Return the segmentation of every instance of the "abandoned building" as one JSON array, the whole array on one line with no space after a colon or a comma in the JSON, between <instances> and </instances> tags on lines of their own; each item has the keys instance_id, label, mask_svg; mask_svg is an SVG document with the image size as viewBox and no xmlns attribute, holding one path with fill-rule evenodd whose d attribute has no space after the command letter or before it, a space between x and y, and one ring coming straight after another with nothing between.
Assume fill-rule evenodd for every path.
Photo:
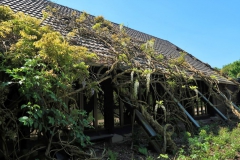
<instances>
[{"instance_id":1,"label":"abandoned building","mask_svg":"<svg viewBox=\"0 0 240 160\"><path fill-rule=\"evenodd\" d=\"M161 39L138 31L127 27L123 27L130 38L140 43L145 43L154 38L154 51L169 59L173 59L179 57L181 52L185 53L184 57L186 62L199 74L195 76L197 85L197 87L192 89L194 93L196 93L199 99L195 101L195 105L190 107L186 107L188 104L187 100L178 99L173 95L171 90L165 85L161 83L155 84L154 85L159 91L155 91L153 87L150 87L151 94L151 98L146 98L146 95L138 95L139 99L143 98L145 102L152 98L152 109L156 105L155 101L160 100L164 101L165 109L169 105L173 105L181 110L195 127L200 127L198 120L217 116L221 119L228 120L227 115L229 111L227 105L231 106L238 111L240 111L238 107L234 103L235 101L231 94L236 90L237 82L228 79L219 73L209 65L203 62L192 55L186 52L179 47L166 40ZM94 116L93 126L97 131L109 134L113 134L115 129L131 124L131 115L135 114L139 123L145 127L150 136L154 136L155 132L144 118L140 110L138 109L132 110L132 106L128 103L130 100L124 91L120 97L116 98L118 91L115 86L119 85L111 81L115 78L108 78L100 84L104 94L100 95L94 94L91 98L89 102L87 102L83 94L78 94L76 97L79 107L86 110L88 114ZM69 17L73 12L77 15L81 15L82 12L45 0L0 0L0 5L5 5L10 7L15 12L22 12L36 18L41 19L43 15L41 10L44 10L49 6L57 9L61 18L59 23L53 16L48 18L42 23L45 25L49 25L59 32L63 35L67 34L68 30L62 30L62 28L66 23L70 23ZM98 62L91 65L93 72L98 73L106 72L113 64L111 55L108 55L108 47L101 42L91 37L80 37L77 42L76 45L84 46L93 52L98 54L100 58ZM219 90L215 92L220 98L215 97L209 93L209 85L205 84L204 76L209 77L214 77L214 83L218 84ZM136 61L139 61L140 65L147 65L147 60L140 56L135 58ZM124 72L124 67L119 69L118 72ZM125 87L127 92L131 93L131 89ZM162 99L156 99L155 92ZM173 100L167 104L166 98ZM129 73L124 76L128 76L130 80L131 74ZM140 84L140 90L145 87L141 84ZM163 75L153 75L160 78ZM99 101L103 101L101 106L99 105ZM163 114L163 111L158 111L159 114ZM156 67L160 68L164 69L161 65ZM115 27L119 25L117 24L113 23ZM192 75L190 70L189 76ZM176 92L181 92L180 90Z\"/></svg>"}]
</instances>

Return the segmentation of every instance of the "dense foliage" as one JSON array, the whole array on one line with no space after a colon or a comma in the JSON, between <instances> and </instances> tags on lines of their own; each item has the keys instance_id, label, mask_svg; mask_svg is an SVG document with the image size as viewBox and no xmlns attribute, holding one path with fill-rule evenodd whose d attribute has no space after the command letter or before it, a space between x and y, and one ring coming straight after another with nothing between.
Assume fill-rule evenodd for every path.
<instances>
[{"instance_id":1,"label":"dense foliage","mask_svg":"<svg viewBox=\"0 0 240 160\"><path fill-rule=\"evenodd\" d=\"M239 78L240 76L240 60L236 60L238 61L235 61L231 63L224 66L223 67L221 70L222 73L225 74L230 77L235 78Z\"/></svg>"},{"instance_id":2,"label":"dense foliage","mask_svg":"<svg viewBox=\"0 0 240 160\"><path fill-rule=\"evenodd\" d=\"M20 135L21 121L22 124L43 135L42 137L47 137L48 143L45 145L46 149L45 155L49 157L53 146L59 145L59 149L69 147L71 147L72 143L77 142L83 147L90 141L83 133L84 127L90 127L86 115L86 111L80 110L74 96L68 96L77 88L73 84L85 82L90 84L88 66L85 62L96 58L95 54L90 52L84 47L70 45L64 37L60 33L53 30L48 26L44 26L41 24L44 19L40 20L31 17L20 12L14 14L9 7L0 7L0 25L1 71L1 76L0 80L1 84L0 119L1 128L0 132L2 139L1 148L1 152L5 157L5 159L10 159L10 156L15 157L20 153L12 153L8 150L7 139L13 140L15 151L24 149L19 147L18 143L30 135ZM54 140L54 137L58 137L59 131L64 129L69 131L68 140L63 142ZM23 157L23 152L19 154ZM30 155L34 150L29 152Z\"/></svg>"},{"instance_id":3,"label":"dense foliage","mask_svg":"<svg viewBox=\"0 0 240 160\"><path fill-rule=\"evenodd\" d=\"M231 130L230 127L217 127L218 124L211 124L213 125L208 125L206 126L200 130L199 135L191 135L190 133L186 133L186 138L188 142L186 146L180 149L179 153L177 155L177 159L191 160L192 159L207 159L211 160L220 159L237 159L239 158L240 148L239 142L240 138L239 134L240 132L239 124L233 128Z\"/></svg>"}]
</instances>

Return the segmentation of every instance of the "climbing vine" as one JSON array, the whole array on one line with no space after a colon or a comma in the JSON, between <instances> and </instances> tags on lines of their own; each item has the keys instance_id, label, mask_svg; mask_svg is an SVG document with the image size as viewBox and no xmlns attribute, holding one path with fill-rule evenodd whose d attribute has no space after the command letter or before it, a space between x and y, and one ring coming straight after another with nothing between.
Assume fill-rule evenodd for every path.
<instances>
[{"instance_id":1,"label":"climbing vine","mask_svg":"<svg viewBox=\"0 0 240 160\"><path fill-rule=\"evenodd\" d=\"M154 47L155 43L155 39L150 39L146 42L130 37L122 24L118 25L113 24L106 20L101 16L97 17L93 17L85 13L81 13L83 14L67 16L68 23L61 25L61 29L70 28L72 29L72 33L77 37L87 38L91 37L93 41L97 39L97 43L102 45L103 49L100 53L101 63L96 62L100 67L105 65L108 70L100 75L95 74L97 79L111 74L113 84L115 85L119 98L126 103L131 105L133 109L139 109L152 126L157 130L158 134L164 136L167 145L173 150L176 148L171 138L172 132L168 133L166 128L173 126L180 121L191 131L195 130L193 126L189 119L181 108L176 105L179 103L184 104L185 109L190 109L197 105L197 101L199 101L199 97L194 90L198 89L198 82L203 81L209 90L203 94L210 100L214 96L224 103L219 96L220 89L218 87L217 76L217 72L211 75L202 72L196 69L186 61L187 52L181 51L178 56L169 58L160 53L156 52ZM61 16L58 12L52 11L49 9L53 16ZM162 152L166 152L166 146L165 145ZM79 41L75 37L71 41ZM153 114L157 115L153 118ZM127 90L121 88L128 88ZM162 103L164 99L164 106ZM231 108L233 106L227 105Z\"/></svg>"},{"instance_id":2,"label":"climbing vine","mask_svg":"<svg viewBox=\"0 0 240 160\"><path fill-rule=\"evenodd\" d=\"M91 120L87 116L86 111L80 109L76 101L76 94L69 95L77 89L75 84L86 82L85 91L86 95L92 90L98 92L98 86L90 79L89 66L85 63L96 59L97 55L91 52L85 47L81 46L71 45L59 32L55 31L48 26L43 26L41 20L28 16L21 12L13 13L9 7L1 6L0 9L1 18L0 23L1 72L1 100L0 104L1 126L0 133L2 138L1 142L1 152L6 159L28 157L32 153L45 148L45 155L50 158L52 154L55 154L54 148L63 149L69 149L74 148L73 143L78 143L83 147L90 143L89 138L83 134L84 127L91 127L89 124ZM39 135L39 138L47 138L47 144L33 149L27 154L21 153L19 157L17 151L23 151L25 147L21 144L25 139L30 138L30 133L22 134L24 125L32 131ZM15 153L10 152L8 148L8 139L12 140ZM60 131L68 131L67 140L62 140L57 137L64 136ZM83 152L76 150L76 154ZM91 90L87 89L91 86Z\"/></svg>"}]
</instances>

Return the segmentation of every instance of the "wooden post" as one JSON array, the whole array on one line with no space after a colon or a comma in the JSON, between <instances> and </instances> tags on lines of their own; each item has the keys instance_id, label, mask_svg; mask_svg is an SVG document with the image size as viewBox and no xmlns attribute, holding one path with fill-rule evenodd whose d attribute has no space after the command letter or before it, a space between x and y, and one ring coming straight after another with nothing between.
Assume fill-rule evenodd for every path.
<instances>
[{"instance_id":1,"label":"wooden post","mask_svg":"<svg viewBox=\"0 0 240 160\"><path fill-rule=\"evenodd\" d=\"M96 130L98 126L98 115L97 110L98 112L97 107L98 106L97 99L97 95L98 94L94 93L94 104L93 113L94 121L93 125Z\"/></svg>"},{"instance_id":2,"label":"wooden post","mask_svg":"<svg viewBox=\"0 0 240 160\"><path fill-rule=\"evenodd\" d=\"M114 106L113 95L113 87L111 83L111 79L108 79L101 83L104 94L104 127L109 133L113 133L114 125L114 111L113 104Z\"/></svg>"}]
</instances>

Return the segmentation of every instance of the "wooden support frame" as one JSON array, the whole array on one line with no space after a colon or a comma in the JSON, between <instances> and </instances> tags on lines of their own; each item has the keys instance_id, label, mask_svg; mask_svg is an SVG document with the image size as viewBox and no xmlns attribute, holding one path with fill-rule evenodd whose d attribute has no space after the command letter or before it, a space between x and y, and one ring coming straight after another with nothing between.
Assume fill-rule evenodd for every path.
<instances>
[{"instance_id":1,"label":"wooden support frame","mask_svg":"<svg viewBox=\"0 0 240 160\"><path fill-rule=\"evenodd\" d=\"M193 123L197 128L200 128L200 126L196 120L191 116L180 102L176 99L164 85L160 82L159 82L167 93L168 93L175 102L176 104L177 102L177 104L183 111L187 116Z\"/></svg>"},{"instance_id":2,"label":"wooden support frame","mask_svg":"<svg viewBox=\"0 0 240 160\"><path fill-rule=\"evenodd\" d=\"M229 119L221 113L207 98L199 91L196 89L193 90L200 95L203 99L204 100L212 107L221 118L227 121Z\"/></svg>"},{"instance_id":3,"label":"wooden support frame","mask_svg":"<svg viewBox=\"0 0 240 160\"><path fill-rule=\"evenodd\" d=\"M215 111L212 109L208 110L208 104L204 104L207 102L205 101L203 101L202 98L197 98L196 100L196 104L198 104L194 107L193 108L193 114L194 116L198 116L198 118L204 117L205 116L209 116L207 115L212 114L211 110ZM208 89L206 84L202 81L201 80L197 80L198 91L201 91L202 93L206 93Z\"/></svg>"},{"instance_id":4,"label":"wooden support frame","mask_svg":"<svg viewBox=\"0 0 240 160\"><path fill-rule=\"evenodd\" d=\"M225 100L230 101L230 105L232 105L240 114L240 110L239 107L238 107L230 100L221 92L219 90L219 93ZM227 102L227 104L228 104L228 103Z\"/></svg>"}]
</instances>

